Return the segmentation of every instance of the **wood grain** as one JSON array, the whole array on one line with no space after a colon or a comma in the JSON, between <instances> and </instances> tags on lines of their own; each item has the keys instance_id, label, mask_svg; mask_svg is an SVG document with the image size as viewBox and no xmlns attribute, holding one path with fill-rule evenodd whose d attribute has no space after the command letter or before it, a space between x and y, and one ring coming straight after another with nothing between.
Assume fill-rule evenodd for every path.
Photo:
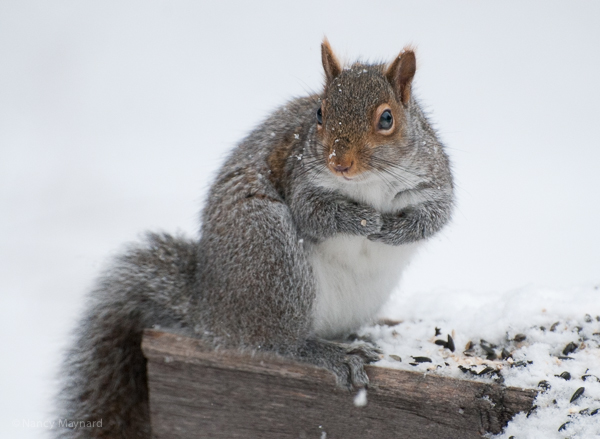
<instances>
[{"instance_id":1,"label":"wood grain","mask_svg":"<svg viewBox=\"0 0 600 439\"><path fill-rule=\"evenodd\" d=\"M537 392L497 385L369 366L367 372L371 381L366 407L354 407L352 394L335 386L333 375L326 370L272 355L243 353L229 350L214 351L200 340L148 329L144 335L142 347L147 360L151 417L154 437L162 439L189 438L315 438L319 439L388 438L433 439L462 439L479 438L486 432L498 433L514 414L530 409Z\"/></svg>"}]
</instances>

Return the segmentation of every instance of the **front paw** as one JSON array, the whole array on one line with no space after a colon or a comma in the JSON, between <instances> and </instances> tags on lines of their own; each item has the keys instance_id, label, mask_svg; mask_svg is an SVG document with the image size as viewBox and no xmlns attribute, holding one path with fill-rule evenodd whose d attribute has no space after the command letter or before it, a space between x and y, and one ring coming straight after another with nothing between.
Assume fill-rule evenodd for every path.
<instances>
[{"instance_id":1,"label":"front paw","mask_svg":"<svg viewBox=\"0 0 600 439\"><path fill-rule=\"evenodd\" d=\"M401 212L399 213L382 215L383 224L378 232L370 234L367 237L370 241L383 243L389 245L399 245L404 243L403 231L405 228L405 223L407 219L405 213Z\"/></svg>"},{"instance_id":2,"label":"front paw","mask_svg":"<svg viewBox=\"0 0 600 439\"><path fill-rule=\"evenodd\" d=\"M361 358L357 356L348 356L343 364L342 370L336 372L336 381L338 386L346 388L350 391L368 387L370 381L364 367L365 364Z\"/></svg>"},{"instance_id":3,"label":"front paw","mask_svg":"<svg viewBox=\"0 0 600 439\"><path fill-rule=\"evenodd\" d=\"M346 350L345 354L340 363L332 367L332 369L336 376L337 384L350 390L363 388L369 386L369 379L363 365L379 361L381 359L380 355L382 351L374 345L368 344L363 344L356 346L348 346Z\"/></svg>"},{"instance_id":4,"label":"front paw","mask_svg":"<svg viewBox=\"0 0 600 439\"><path fill-rule=\"evenodd\" d=\"M351 345L332 341L318 340L309 340L307 344L307 349L301 355L300 359L328 369L335 375L338 386L346 388L351 391L357 389L367 387L370 382L363 365L375 362L380 360L382 351L376 346L372 344Z\"/></svg>"},{"instance_id":5,"label":"front paw","mask_svg":"<svg viewBox=\"0 0 600 439\"><path fill-rule=\"evenodd\" d=\"M371 342L367 343L363 343L358 345L349 345L347 352L348 355L357 356L366 364L368 364L379 361L383 352L376 344Z\"/></svg>"},{"instance_id":6,"label":"front paw","mask_svg":"<svg viewBox=\"0 0 600 439\"><path fill-rule=\"evenodd\" d=\"M383 220L381 214L371 207L364 205L348 201L339 202L337 216L336 218L339 231L343 233L350 233L365 236L371 235L379 232L383 224Z\"/></svg>"}]
</instances>

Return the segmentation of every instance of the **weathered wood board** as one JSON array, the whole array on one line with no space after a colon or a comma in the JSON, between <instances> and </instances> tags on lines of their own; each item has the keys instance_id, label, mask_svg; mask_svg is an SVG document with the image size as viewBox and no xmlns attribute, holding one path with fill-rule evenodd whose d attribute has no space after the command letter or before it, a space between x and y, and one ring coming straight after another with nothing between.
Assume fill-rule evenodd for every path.
<instances>
[{"instance_id":1,"label":"weathered wood board","mask_svg":"<svg viewBox=\"0 0 600 439\"><path fill-rule=\"evenodd\" d=\"M366 407L355 407L352 394L335 386L333 375L326 370L271 355L251 355L229 350L213 351L200 340L148 329L144 335L142 347L147 360L151 418L154 437L162 439L189 438L292 438L343 439L362 438L460 439L480 438L486 432L498 433L515 413L530 409L537 392L497 385L369 366L367 370L371 383Z\"/></svg>"}]
</instances>

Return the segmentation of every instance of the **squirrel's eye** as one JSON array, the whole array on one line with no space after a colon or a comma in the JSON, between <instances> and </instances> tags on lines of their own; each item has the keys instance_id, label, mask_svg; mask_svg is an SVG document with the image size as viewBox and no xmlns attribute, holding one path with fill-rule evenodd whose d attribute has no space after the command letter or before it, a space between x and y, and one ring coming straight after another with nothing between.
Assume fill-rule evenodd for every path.
<instances>
[{"instance_id":1,"label":"squirrel's eye","mask_svg":"<svg viewBox=\"0 0 600 439\"><path fill-rule=\"evenodd\" d=\"M385 110L381 115L379 120L378 127L379 129L384 130L388 130L392 128L393 124L393 117L390 110Z\"/></svg>"},{"instance_id":2,"label":"squirrel's eye","mask_svg":"<svg viewBox=\"0 0 600 439\"><path fill-rule=\"evenodd\" d=\"M317 120L318 124L322 124L323 123L322 118L322 111L320 106L317 110L316 115Z\"/></svg>"}]
</instances>

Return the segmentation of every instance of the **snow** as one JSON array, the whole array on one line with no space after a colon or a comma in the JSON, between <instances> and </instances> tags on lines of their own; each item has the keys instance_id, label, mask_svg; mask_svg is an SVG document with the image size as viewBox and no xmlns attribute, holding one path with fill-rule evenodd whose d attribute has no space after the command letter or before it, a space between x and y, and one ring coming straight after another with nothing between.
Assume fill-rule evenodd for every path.
<instances>
[{"instance_id":1,"label":"snow","mask_svg":"<svg viewBox=\"0 0 600 439\"><path fill-rule=\"evenodd\" d=\"M541 390L534 403L536 410L516 416L496 439L507 439L511 436L521 439L542 437L546 439L570 437L591 438L600 433L600 381L600 285L591 285L586 287L555 289L529 287L500 294L484 296L478 293L441 291L426 293L397 295L386 309L386 319L402 321L396 325L378 325L361 330L358 334L360 340L372 340L384 350L383 358L377 366L436 374L462 379L502 383L508 386ZM448 343L448 334L454 343L454 353L442 343ZM578 389L583 389L583 393L573 400Z\"/></svg>"},{"instance_id":2,"label":"snow","mask_svg":"<svg viewBox=\"0 0 600 439\"><path fill-rule=\"evenodd\" d=\"M361 407L366 406L367 402L367 390L363 388L358 391L355 396L353 402L356 407Z\"/></svg>"},{"instance_id":3,"label":"snow","mask_svg":"<svg viewBox=\"0 0 600 439\"><path fill-rule=\"evenodd\" d=\"M458 201L454 220L413 262L388 313L405 321L397 330L408 346L406 354L395 344L404 363L411 355L437 357L440 347L430 342L437 324L444 339L454 329L458 353L470 338L503 344L506 330L525 333L524 354L549 359L575 337L571 329L595 314L599 300L592 287L600 281L600 205L597 201L600 184L597 122L600 118L600 62L597 56L599 3L535 2L389 2L367 8L360 2L280 2L264 0L259 11L253 2L166 2L151 0L138 4L111 0L92 2L0 1L0 227L0 341L5 353L0 364L0 437L32 439L46 436L60 354L81 308L82 298L106 260L146 230L181 231L192 237L197 231L197 215L210 181L231 147L274 108L292 98L321 88L320 41L326 34L340 59L392 60L407 43L417 46L418 69L413 87L447 144L456 177ZM568 407L594 407L595 383L581 382L582 369L600 363L590 347L572 353L576 363L550 364L527 382L546 379L560 395L552 420L553 436ZM517 439L547 423L537 410L528 417L520 416L506 430ZM530 326L552 324L555 318L567 327L552 333L538 333ZM564 403L582 385L586 392L573 405ZM564 436L586 426L583 420L567 426ZM573 376L570 382L554 377L567 369ZM511 375L538 368L537 360L524 370L512 368Z\"/></svg>"}]
</instances>

